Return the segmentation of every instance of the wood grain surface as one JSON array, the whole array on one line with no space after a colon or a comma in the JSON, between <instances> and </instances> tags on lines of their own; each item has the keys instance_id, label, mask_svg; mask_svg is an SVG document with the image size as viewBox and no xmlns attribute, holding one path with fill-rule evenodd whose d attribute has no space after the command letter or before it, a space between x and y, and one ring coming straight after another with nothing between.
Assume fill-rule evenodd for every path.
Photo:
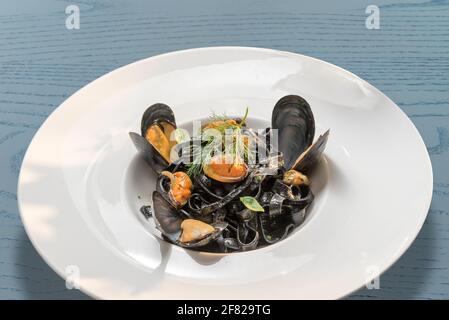
<instances>
[{"instance_id":1,"label":"wood grain surface","mask_svg":"<svg viewBox=\"0 0 449 320\"><path fill-rule=\"evenodd\" d=\"M55 108L78 89L105 73L137 60L161 53L187 48L224 45L256 46L292 51L323 59L349 70L365 79L385 93L402 108L415 124L423 137L430 153L434 172L434 193L431 208L424 226L413 245L400 260L381 277L379 290L361 290L351 295L350 299L403 298L434 299L449 298L449 186L449 0L327 1L212 0L166 1L84 0L75 1L47 0L5 0L0 2L0 299L80 299L89 298L76 290L66 290L64 281L55 274L38 255L27 238L19 217L16 192L18 176L23 155L35 132ZM368 30L365 26L365 7L374 3L380 7L380 30ZM65 8L71 4L79 5L82 21L79 30L67 30Z\"/></svg>"}]
</instances>

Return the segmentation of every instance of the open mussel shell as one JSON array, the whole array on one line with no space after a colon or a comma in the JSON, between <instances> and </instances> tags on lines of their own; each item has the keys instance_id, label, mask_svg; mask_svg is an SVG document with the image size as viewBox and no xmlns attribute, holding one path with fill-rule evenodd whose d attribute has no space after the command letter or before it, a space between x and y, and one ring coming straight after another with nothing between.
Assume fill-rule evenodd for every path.
<instances>
[{"instance_id":1,"label":"open mussel shell","mask_svg":"<svg viewBox=\"0 0 449 320\"><path fill-rule=\"evenodd\" d=\"M297 159L299 155L303 153L312 143L315 135L315 123L312 111L306 100L299 96L295 95L288 95L280 99L276 104L272 113L272 128L278 130L278 151L282 152L284 160L284 164L285 168L291 168Z\"/></svg>"},{"instance_id":2,"label":"open mussel shell","mask_svg":"<svg viewBox=\"0 0 449 320\"><path fill-rule=\"evenodd\" d=\"M177 210L167 200L164 196L157 191L153 191L153 210L154 208L153 216L158 230L171 242L185 248L194 248L204 246L217 239L226 228L228 225L226 222L218 221L210 225L216 230L201 240L189 242L181 242L180 240L182 232L181 225L183 221L182 213Z\"/></svg>"},{"instance_id":3,"label":"open mussel shell","mask_svg":"<svg viewBox=\"0 0 449 320\"><path fill-rule=\"evenodd\" d=\"M183 243L179 241L175 242L180 246L186 248L195 248L205 246L212 242L212 241L216 241L223 231L227 228L228 224L227 222L215 222L217 223L212 223L211 226L215 228L215 231L207 236L205 238L198 241L189 242L187 243Z\"/></svg>"},{"instance_id":4,"label":"open mussel shell","mask_svg":"<svg viewBox=\"0 0 449 320\"><path fill-rule=\"evenodd\" d=\"M173 207L176 209L179 209L179 205L174 202L169 193L170 191L170 182L169 178L161 174L159 174L156 184L156 190L159 194L161 196Z\"/></svg>"},{"instance_id":5,"label":"open mussel shell","mask_svg":"<svg viewBox=\"0 0 449 320\"><path fill-rule=\"evenodd\" d=\"M189 176L183 171L185 169L185 165L179 158L169 165L158 175L156 183L156 190L174 207L178 210L182 208L187 202L191 194L192 187L192 183ZM184 183L179 181L184 180ZM182 180L177 180L180 178Z\"/></svg>"},{"instance_id":6,"label":"open mussel shell","mask_svg":"<svg viewBox=\"0 0 449 320\"><path fill-rule=\"evenodd\" d=\"M159 126L162 131L167 130L167 125L176 130L176 125L173 112L170 107L164 104L158 103L149 107L143 114L141 122L141 135L133 132L128 133L136 148L142 155L151 168L158 174L164 170L169 164L169 163L151 143L146 138L146 134L148 129L155 124Z\"/></svg>"},{"instance_id":7,"label":"open mussel shell","mask_svg":"<svg viewBox=\"0 0 449 320\"><path fill-rule=\"evenodd\" d=\"M167 161L163 158L155 148L142 136L138 134L133 132L129 132L129 135L134 144L136 148L140 153L153 170L155 172L158 174L164 170L168 165Z\"/></svg>"},{"instance_id":8,"label":"open mussel shell","mask_svg":"<svg viewBox=\"0 0 449 320\"><path fill-rule=\"evenodd\" d=\"M319 137L308 149L301 154L293 165L293 169L303 173L307 173L313 170L319 161L325 149L328 139L330 130L327 130L324 134Z\"/></svg>"},{"instance_id":9,"label":"open mussel shell","mask_svg":"<svg viewBox=\"0 0 449 320\"><path fill-rule=\"evenodd\" d=\"M172 110L168 105L161 103L156 103L147 108L142 117L141 124L141 132L142 136L145 136L148 129L150 127L156 123L160 123L165 122L171 124L176 129L176 123L174 114Z\"/></svg>"},{"instance_id":10,"label":"open mussel shell","mask_svg":"<svg viewBox=\"0 0 449 320\"><path fill-rule=\"evenodd\" d=\"M157 191L153 191L153 210L154 208L153 217L157 227L165 237L166 237L172 242L176 242L179 238L181 234L181 228L182 218L179 212Z\"/></svg>"},{"instance_id":11,"label":"open mussel shell","mask_svg":"<svg viewBox=\"0 0 449 320\"><path fill-rule=\"evenodd\" d=\"M241 163L237 164L234 163L224 164L220 171L228 174L222 175L213 169L213 164L205 164L203 167L203 171L205 175L214 180L223 183L236 183L242 181L247 176L248 172L248 166L242 161ZM233 175L229 174L235 170L231 168L237 168L237 173Z\"/></svg>"}]
</instances>

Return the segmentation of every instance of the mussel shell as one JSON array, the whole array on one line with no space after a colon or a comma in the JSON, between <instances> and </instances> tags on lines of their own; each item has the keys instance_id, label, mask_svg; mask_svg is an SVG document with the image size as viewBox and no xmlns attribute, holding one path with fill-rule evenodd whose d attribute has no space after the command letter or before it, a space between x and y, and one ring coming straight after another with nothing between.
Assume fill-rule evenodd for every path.
<instances>
[{"instance_id":1,"label":"mussel shell","mask_svg":"<svg viewBox=\"0 0 449 320\"><path fill-rule=\"evenodd\" d=\"M272 128L278 130L278 149L283 155L285 168L291 168L297 159L299 155L303 153L312 143L315 135L315 123L313 114L309 104L302 97L295 95L289 95L280 99L276 104L272 113Z\"/></svg>"},{"instance_id":2,"label":"mussel shell","mask_svg":"<svg viewBox=\"0 0 449 320\"><path fill-rule=\"evenodd\" d=\"M210 224L215 228L215 232L198 241L187 243L181 243L179 239L182 233L181 224L183 220L181 212L175 209L158 191L153 191L153 207L154 211L153 216L157 228L161 231L162 235L170 241L182 247L191 248L202 247L217 239L228 226L227 222L221 221Z\"/></svg>"},{"instance_id":3,"label":"mussel shell","mask_svg":"<svg viewBox=\"0 0 449 320\"><path fill-rule=\"evenodd\" d=\"M163 158L157 150L142 136L138 134L133 132L129 132L129 135L134 144L136 148L140 153L156 174L158 174L164 170L168 165L167 161Z\"/></svg>"},{"instance_id":4,"label":"mussel shell","mask_svg":"<svg viewBox=\"0 0 449 320\"><path fill-rule=\"evenodd\" d=\"M158 174L164 170L169 164L159 152L155 149L151 143L145 139L147 129L154 124L163 123L163 122L171 124L176 129L176 124L174 114L170 107L161 103L157 103L147 108L142 117L141 124L141 136L133 132L129 133L130 137L138 151L140 152L146 161L154 171Z\"/></svg>"},{"instance_id":5,"label":"mussel shell","mask_svg":"<svg viewBox=\"0 0 449 320\"><path fill-rule=\"evenodd\" d=\"M170 191L170 182L169 178L161 174L160 173L156 182L156 190L166 201L170 203L170 205L178 209L176 205L172 200L169 193Z\"/></svg>"},{"instance_id":6,"label":"mussel shell","mask_svg":"<svg viewBox=\"0 0 449 320\"><path fill-rule=\"evenodd\" d=\"M207 245L211 242L217 240L218 238L226 228L227 228L228 224L227 222L217 222L210 224L215 228L215 232L202 239L198 241L186 243L182 243L176 240L176 244L182 247L187 248L196 248L201 247Z\"/></svg>"},{"instance_id":7,"label":"mussel shell","mask_svg":"<svg viewBox=\"0 0 449 320\"><path fill-rule=\"evenodd\" d=\"M314 169L318 163L325 149L328 140L329 134L329 129L324 134L319 137L316 142L313 143L297 160L293 166L294 169L300 172L304 173L308 173Z\"/></svg>"},{"instance_id":8,"label":"mussel shell","mask_svg":"<svg viewBox=\"0 0 449 320\"><path fill-rule=\"evenodd\" d=\"M166 122L170 124L176 129L176 123L174 114L172 110L168 105L161 103L156 103L147 108L142 117L141 124L141 135L145 138L147 129L156 123Z\"/></svg>"},{"instance_id":9,"label":"mussel shell","mask_svg":"<svg viewBox=\"0 0 449 320\"><path fill-rule=\"evenodd\" d=\"M181 227L182 219L180 214L161 194L157 191L153 191L153 217L155 221L157 227L161 232L165 236L172 242L176 242L181 234Z\"/></svg>"},{"instance_id":10,"label":"mussel shell","mask_svg":"<svg viewBox=\"0 0 449 320\"><path fill-rule=\"evenodd\" d=\"M172 206L179 210L184 204L180 204L175 202L170 195L171 186L170 183L170 179L166 176L162 174L159 174L156 183L156 191L158 191L165 200L169 202ZM164 171L167 171L173 173L177 172L180 168L184 168L184 164L178 159L173 162L164 169Z\"/></svg>"}]
</instances>

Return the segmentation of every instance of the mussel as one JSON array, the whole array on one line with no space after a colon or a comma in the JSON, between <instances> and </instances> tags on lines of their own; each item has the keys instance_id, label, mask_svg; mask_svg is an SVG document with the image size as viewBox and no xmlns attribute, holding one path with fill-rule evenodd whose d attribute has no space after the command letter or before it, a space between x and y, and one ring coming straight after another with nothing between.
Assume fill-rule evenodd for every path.
<instances>
[{"instance_id":1,"label":"mussel","mask_svg":"<svg viewBox=\"0 0 449 320\"><path fill-rule=\"evenodd\" d=\"M233 156L229 154L221 154L211 158L209 162L204 164L203 169L204 172L208 177L220 182L227 183L233 183L241 181L247 176L248 172L248 167L245 162L241 158L237 156Z\"/></svg>"},{"instance_id":2,"label":"mussel","mask_svg":"<svg viewBox=\"0 0 449 320\"><path fill-rule=\"evenodd\" d=\"M327 143L329 135L329 129L324 134L320 135L318 139L302 153L299 156L293 165L293 168L297 171L306 173L312 171L315 167L320 159L322 154L323 153Z\"/></svg>"},{"instance_id":3,"label":"mussel","mask_svg":"<svg viewBox=\"0 0 449 320\"><path fill-rule=\"evenodd\" d=\"M298 156L312 144L315 133L315 123L313 114L309 104L302 97L294 95L289 95L280 99L276 104L272 112L272 121L271 119L272 128L278 130L278 149L282 152L284 159L284 164L286 168L292 168Z\"/></svg>"},{"instance_id":4,"label":"mussel","mask_svg":"<svg viewBox=\"0 0 449 320\"><path fill-rule=\"evenodd\" d=\"M143 157L154 171L159 174L172 162L172 150L176 143L175 139L172 138L172 133L176 128L176 124L174 114L170 107L161 103L156 103L149 107L143 114L141 122L141 135L133 132L129 133L132 140L138 151L142 153Z\"/></svg>"},{"instance_id":5,"label":"mussel","mask_svg":"<svg viewBox=\"0 0 449 320\"><path fill-rule=\"evenodd\" d=\"M222 120L218 119L220 120L211 121L204 124L201 129L204 131L208 129L215 129L219 128L223 126L237 126L239 123L239 119L230 119Z\"/></svg>"},{"instance_id":6,"label":"mussel","mask_svg":"<svg viewBox=\"0 0 449 320\"><path fill-rule=\"evenodd\" d=\"M272 113L272 128L278 130L278 150L283 154L284 166L287 170L293 169L304 174L312 171L320 159L326 145L329 134L329 129L325 134L321 135L315 143L313 143L315 132L315 120L310 106L305 99L296 95L289 95L280 99L276 104Z\"/></svg>"},{"instance_id":7,"label":"mussel","mask_svg":"<svg viewBox=\"0 0 449 320\"><path fill-rule=\"evenodd\" d=\"M248 166L243 159L243 149L248 147L249 141L249 137L243 134L242 128L245 126L245 120L239 119L220 119L220 118L206 123L201 130L203 139L213 139L213 150L214 156L207 159L202 168L205 175L214 180L224 183L233 183L241 181L248 175ZM231 153L230 149L238 149L242 152ZM233 134L238 131L238 135ZM224 153L220 152L224 149ZM214 153L218 150L218 154Z\"/></svg>"},{"instance_id":8,"label":"mussel","mask_svg":"<svg viewBox=\"0 0 449 320\"><path fill-rule=\"evenodd\" d=\"M167 177L169 181L169 189L168 194L170 199L172 203L177 208L184 206L191 196L191 192L193 188L192 182L190 178L185 172L179 171L173 173L168 171L162 171L160 175Z\"/></svg>"},{"instance_id":9,"label":"mussel","mask_svg":"<svg viewBox=\"0 0 449 320\"><path fill-rule=\"evenodd\" d=\"M291 169L284 173L283 177L283 181L285 184L293 186L308 185L310 184L309 178L305 175L298 171L294 169Z\"/></svg>"},{"instance_id":10,"label":"mussel","mask_svg":"<svg viewBox=\"0 0 449 320\"><path fill-rule=\"evenodd\" d=\"M204 239L215 232L215 228L211 225L196 219L187 219L182 222L180 227L182 231L181 236L179 240L182 243L189 243Z\"/></svg>"},{"instance_id":11,"label":"mussel","mask_svg":"<svg viewBox=\"0 0 449 320\"><path fill-rule=\"evenodd\" d=\"M180 246L192 248L204 246L217 239L219 236L227 226L227 222L218 222L210 224L205 223L199 220L193 219L183 215L182 211L178 210L169 203L158 191L153 191L153 203L154 211L153 215L157 227L168 240Z\"/></svg>"}]
</instances>

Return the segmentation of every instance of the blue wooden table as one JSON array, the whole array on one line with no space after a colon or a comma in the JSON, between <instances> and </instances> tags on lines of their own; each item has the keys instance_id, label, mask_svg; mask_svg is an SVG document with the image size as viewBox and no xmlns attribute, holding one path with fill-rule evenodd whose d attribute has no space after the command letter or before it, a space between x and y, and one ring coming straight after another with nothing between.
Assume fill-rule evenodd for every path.
<instances>
[{"instance_id":1,"label":"blue wooden table","mask_svg":"<svg viewBox=\"0 0 449 320\"><path fill-rule=\"evenodd\" d=\"M449 298L449 36L449 0L321 1L218 0L160 1L138 0L75 0L71 1L41 0L5 0L0 2L0 299L88 298L77 290L66 290L64 282L42 260L29 242L19 217L16 194L18 174L23 156L32 137L51 112L63 101L77 90L101 75L118 67L143 58L174 50L204 46L235 45L265 47L302 53L328 61L351 71L378 87L398 104L416 125L427 145L434 169L434 192L431 208L424 226L413 245L399 261L380 278L380 290L360 290L349 298L408 298L431 299ZM65 8L73 3L80 8L80 30L67 30ZM377 4L380 14L380 29L367 29L365 8L371 4Z\"/></svg>"}]
</instances>

